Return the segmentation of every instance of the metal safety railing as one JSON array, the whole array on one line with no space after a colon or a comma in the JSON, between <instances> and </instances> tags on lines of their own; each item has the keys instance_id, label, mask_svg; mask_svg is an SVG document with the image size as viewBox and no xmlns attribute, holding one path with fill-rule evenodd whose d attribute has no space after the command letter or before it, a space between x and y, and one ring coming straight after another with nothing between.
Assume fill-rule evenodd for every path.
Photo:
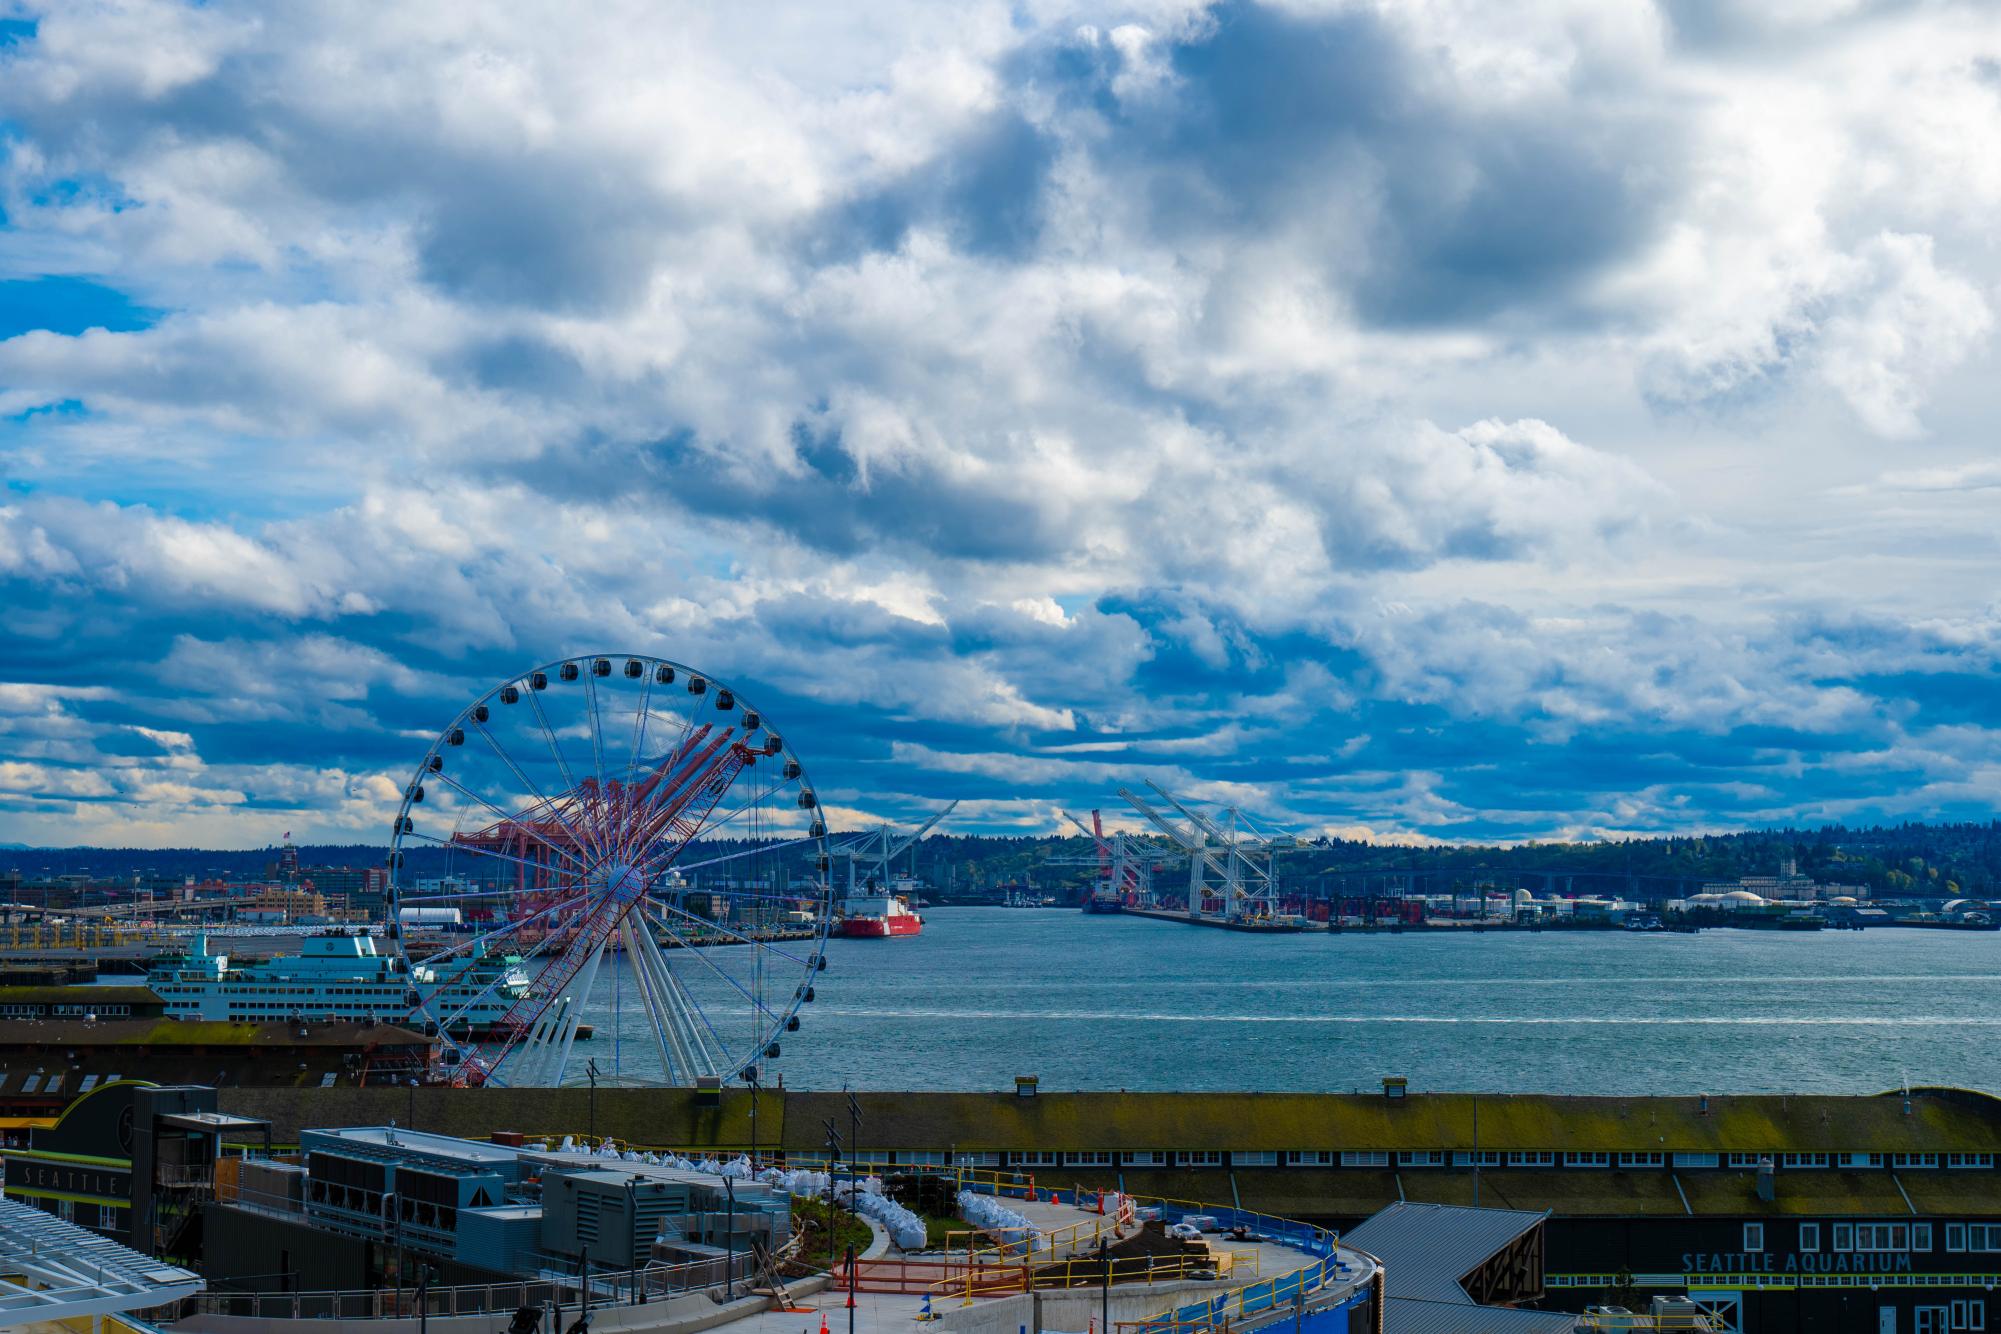
<instances>
[{"instance_id":1,"label":"metal safety railing","mask_svg":"<svg viewBox=\"0 0 2001 1334\"><path fill-rule=\"evenodd\" d=\"M1258 1256L1253 1252L1241 1257L1228 1251L1196 1255L1116 1257L1105 1260L1083 1256L1021 1268L1024 1275L1018 1284L981 1283L969 1277L963 1286L954 1283L949 1292L969 1303L978 1298L1096 1286L1106 1280L1108 1266L1110 1283L1121 1290L1194 1280L1229 1280L1240 1258L1252 1275L1258 1271Z\"/></svg>"},{"instance_id":2,"label":"metal safety railing","mask_svg":"<svg viewBox=\"0 0 2001 1334\"><path fill-rule=\"evenodd\" d=\"M1302 1302L1350 1279L1338 1256L1338 1233L1302 1222L1239 1207L1149 1195L1121 1196L1165 1223L1193 1214L1214 1219L1221 1231L1240 1234L1240 1240L1267 1239L1314 1257L1310 1263L1285 1274L1263 1279L1260 1262L1227 1251L1232 1269L1241 1264L1260 1276L1255 1282L1144 1320L1119 1323L1122 1334L1181 1334L1243 1323ZM827 1172L831 1177L872 1175L880 1171L948 1178L956 1187L1007 1198L1039 1200L1085 1208L1096 1207L1114 1192L1078 1187L1050 1189L1039 1185L1033 1171L986 1169L957 1164L898 1164L852 1163L789 1153L774 1153L755 1164ZM975 1298L1018 1294L1044 1287L1083 1286L1055 1273L1044 1283L1025 1271L1048 1270L1052 1262L1026 1266L1012 1253L1009 1264L977 1263L983 1252L973 1246L954 1271L948 1261L858 1261L852 1281L868 1292L869 1266L892 1264L908 1283L920 1264L940 1265L930 1287L873 1288ZM1202 1257L1172 1257L1135 1273L1135 1281L1151 1286L1211 1271L1216 1262L1201 1263ZM1102 1278L1102 1262L1093 1256L1074 1256L1071 1262L1089 1268L1092 1283ZM683 1152L663 1146L642 1146L611 1139L615 1148ZM705 1148L693 1151L700 1156L734 1155L746 1150ZM1084 1220L1069 1229L1105 1228L1101 1220ZM605 1142L595 1137L571 1136L580 1145ZM841 1266L829 1270L839 1282ZM562 1136L541 1137L558 1143Z\"/></svg>"},{"instance_id":3,"label":"metal safety railing","mask_svg":"<svg viewBox=\"0 0 2001 1334\"><path fill-rule=\"evenodd\" d=\"M948 1260L962 1254L967 1264L986 1260L998 1263L1017 1257L1032 1260L1037 1253L1045 1253L1052 1259L1094 1246L1101 1240L1112 1242L1123 1238L1125 1228L1132 1226L1132 1211L1129 1206L1116 1214L1099 1216L1045 1231L1039 1230L1018 1241L997 1238L992 1229L976 1228L947 1231L945 1249ZM977 1244L980 1237L989 1239L986 1245Z\"/></svg>"},{"instance_id":4,"label":"metal safety railing","mask_svg":"<svg viewBox=\"0 0 2001 1334\"><path fill-rule=\"evenodd\" d=\"M723 1286L720 1263L707 1261L683 1265L653 1265L592 1273L587 1283L581 1276L479 1284L378 1289L259 1292L208 1290L191 1299L194 1314L259 1318L361 1320L505 1313L527 1306L581 1310L586 1293L593 1308L642 1305L686 1293ZM756 1268L748 1254L739 1254L731 1282L741 1287L756 1277Z\"/></svg>"}]
</instances>

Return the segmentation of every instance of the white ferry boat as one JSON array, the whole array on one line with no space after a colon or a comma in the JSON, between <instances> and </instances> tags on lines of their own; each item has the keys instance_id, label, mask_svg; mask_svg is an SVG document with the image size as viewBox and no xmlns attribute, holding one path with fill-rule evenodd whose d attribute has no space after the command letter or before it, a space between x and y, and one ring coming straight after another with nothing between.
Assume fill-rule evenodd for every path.
<instances>
[{"instance_id":1,"label":"white ferry boat","mask_svg":"<svg viewBox=\"0 0 2001 1334\"><path fill-rule=\"evenodd\" d=\"M433 1011L464 1012L468 1035L481 1037L499 1023L528 991L531 977L516 961L479 957L477 944L468 947L467 957L408 973L403 960L378 952L376 938L364 933L333 932L304 938L302 953L231 965L229 955L210 952L205 934L192 937L189 954L155 960L148 971L148 986L166 1002L167 1014L187 1019L270 1021L320 1019L411 1024L418 1021L420 1008L437 996Z\"/></svg>"}]
</instances>

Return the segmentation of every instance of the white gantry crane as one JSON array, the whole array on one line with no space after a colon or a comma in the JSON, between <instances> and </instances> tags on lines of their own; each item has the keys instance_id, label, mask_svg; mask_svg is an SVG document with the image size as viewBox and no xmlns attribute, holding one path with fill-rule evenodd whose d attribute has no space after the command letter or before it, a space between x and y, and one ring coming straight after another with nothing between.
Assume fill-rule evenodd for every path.
<instances>
[{"instance_id":1,"label":"white gantry crane","mask_svg":"<svg viewBox=\"0 0 2001 1334\"><path fill-rule=\"evenodd\" d=\"M891 884L893 863L897 857L914 845L949 815L960 802L955 799L908 835L899 838L886 822L863 834L852 836L834 845L831 851L834 856L845 856L848 867L848 897L861 897L868 884L886 892ZM867 879L862 879L865 866Z\"/></svg>"},{"instance_id":2,"label":"white gantry crane","mask_svg":"<svg viewBox=\"0 0 2001 1334\"><path fill-rule=\"evenodd\" d=\"M1123 905L1130 899L1138 907L1153 907L1153 894L1151 881L1152 863L1147 847L1123 831L1105 833L1100 812L1093 808L1089 824L1075 814L1063 812L1067 819L1094 842L1094 855L1071 862L1064 859L1050 859L1068 864L1094 865L1099 869L1092 898L1109 895L1112 903Z\"/></svg>"},{"instance_id":3,"label":"white gantry crane","mask_svg":"<svg viewBox=\"0 0 2001 1334\"><path fill-rule=\"evenodd\" d=\"M1146 784L1159 798L1189 822L1185 827L1130 790L1121 788L1118 794L1190 857L1189 916L1205 916L1202 905L1208 896L1221 898L1225 919L1267 921L1278 916L1278 896L1272 870L1273 840L1255 828L1237 807L1227 807L1221 822L1191 808L1150 779Z\"/></svg>"}]
</instances>

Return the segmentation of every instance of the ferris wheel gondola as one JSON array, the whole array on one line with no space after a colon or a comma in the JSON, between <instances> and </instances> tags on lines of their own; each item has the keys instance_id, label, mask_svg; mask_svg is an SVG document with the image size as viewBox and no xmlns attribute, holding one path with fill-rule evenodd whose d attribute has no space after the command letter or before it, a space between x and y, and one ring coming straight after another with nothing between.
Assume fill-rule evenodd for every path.
<instances>
[{"instance_id":1,"label":"ferris wheel gondola","mask_svg":"<svg viewBox=\"0 0 2001 1334\"><path fill-rule=\"evenodd\" d=\"M436 735L404 789L391 837L387 931L410 974L415 1021L440 1038L442 1060L459 1083L553 1086L578 1079L577 1043L590 1042L589 1077L618 1083L677 1084L754 1075L759 1063L781 1055L780 1036L800 1027L799 1009L813 997L832 913L825 823L803 765L764 713L707 674L649 655L594 655L558 660L497 684L472 701Z\"/></svg>"}]
</instances>

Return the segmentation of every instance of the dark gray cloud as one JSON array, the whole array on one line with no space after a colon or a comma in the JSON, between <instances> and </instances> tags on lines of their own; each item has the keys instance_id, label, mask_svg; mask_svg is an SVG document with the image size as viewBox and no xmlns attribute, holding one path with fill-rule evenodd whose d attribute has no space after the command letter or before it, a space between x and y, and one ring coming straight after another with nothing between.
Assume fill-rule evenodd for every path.
<instances>
[{"instance_id":1,"label":"dark gray cloud","mask_svg":"<svg viewBox=\"0 0 2001 1334\"><path fill-rule=\"evenodd\" d=\"M0 273L33 283L0 339L0 839L261 842L287 826L373 831L414 746L473 690L556 653L639 648L699 663L768 701L846 807L898 814L959 794L982 821L1036 828L1143 772L1304 825L1479 838L1960 811L2001 795L1986 688L1998 660L1982 560L1991 543L1984 423L2000 177L1976 150L2001 34L1985 6L1628 6L1549 0L1530 6L928 6L884 0L861 11L738 8L692 24L635 5L574 16L408 9L361 26L337 6L50 8L0 45Z\"/></svg>"}]
</instances>

